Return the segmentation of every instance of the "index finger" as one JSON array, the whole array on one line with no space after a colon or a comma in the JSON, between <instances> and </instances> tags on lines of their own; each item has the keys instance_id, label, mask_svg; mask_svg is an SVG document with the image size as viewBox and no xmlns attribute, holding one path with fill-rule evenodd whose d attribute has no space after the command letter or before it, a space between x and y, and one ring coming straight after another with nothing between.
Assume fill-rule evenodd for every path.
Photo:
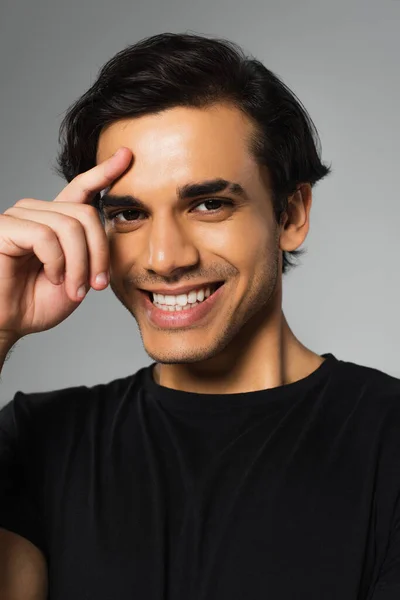
<instances>
[{"instance_id":1,"label":"index finger","mask_svg":"<svg viewBox=\"0 0 400 600\"><path fill-rule=\"evenodd\" d=\"M128 168L132 158L132 151L128 148L124 147L120 147L114 155L89 170L78 175L64 188L53 202L62 202L89 203L94 197L98 193L108 186Z\"/></svg>"}]
</instances>

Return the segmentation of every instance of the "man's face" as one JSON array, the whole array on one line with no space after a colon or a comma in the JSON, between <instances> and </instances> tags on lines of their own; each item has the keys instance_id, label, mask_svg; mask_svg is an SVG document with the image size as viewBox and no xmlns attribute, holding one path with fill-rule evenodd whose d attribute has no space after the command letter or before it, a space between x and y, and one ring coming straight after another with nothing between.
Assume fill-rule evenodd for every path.
<instances>
[{"instance_id":1,"label":"man's face","mask_svg":"<svg viewBox=\"0 0 400 600\"><path fill-rule=\"evenodd\" d=\"M225 104L203 109L177 107L158 114L118 121L104 128L99 138L97 162L105 160L121 146L130 147L134 158L127 171L110 187L109 195L133 196L145 205L144 209L120 205L104 208L106 234L110 244L111 278L110 285L115 294L137 321L145 350L152 359L160 363L192 363L222 356L226 351L242 352L246 330L253 333L267 326L272 304L281 280L281 257L279 247L279 230L274 219L270 183L266 169L258 166L249 151L249 138L254 126L240 111ZM183 286L197 287L210 282L225 282L214 297L205 298L206 304L176 312L166 312L156 307L142 290ZM227 190L178 199L178 190L184 186L215 180L222 179L241 185L245 194ZM199 314L197 319L182 320L192 310ZM169 325L159 319L166 316L172 320Z\"/></svg>"}]
</instances>

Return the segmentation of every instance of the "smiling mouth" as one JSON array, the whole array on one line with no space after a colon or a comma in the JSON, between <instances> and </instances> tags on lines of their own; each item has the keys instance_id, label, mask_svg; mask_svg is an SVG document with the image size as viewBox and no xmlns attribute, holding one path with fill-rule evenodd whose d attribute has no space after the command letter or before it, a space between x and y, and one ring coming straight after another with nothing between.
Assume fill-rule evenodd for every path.
<instances>
[{"instance_id":1,"label":"smiling mouth","mask_svg":"<svg viewBox=\"0 0 400 600\"><path fill-rule=\"evenodd\" d=\"M218 289L224 285L225 281L221 281L221 282L214 283L210 285L206 285L202 288L200 289L207 289L205 288L210 287L211 292L207 299L205 297L204 301L212 296ZM153 297L153 292L145 290L139 290L143 293L148 297L153 304L154 304ZM173 296L177 296L180 294L166 294L169 295Z\"/></svg>"}]
</instances>

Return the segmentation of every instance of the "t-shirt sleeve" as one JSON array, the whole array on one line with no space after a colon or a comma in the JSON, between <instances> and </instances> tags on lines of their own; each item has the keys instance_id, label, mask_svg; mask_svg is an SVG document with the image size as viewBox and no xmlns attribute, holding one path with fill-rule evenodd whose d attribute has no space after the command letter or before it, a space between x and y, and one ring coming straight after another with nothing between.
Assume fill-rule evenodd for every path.
<instances>
[{"instance_id":1,"label":"t-shirt sleeve","mask_svg":"<svg viewBox=\"0 0 400 600\"><path fill-rule=\"evenodd\" d=\"M15 533L27 539L36 546L46 555L46 551L44 537L43 520L40 513L38 501L27 476L27 464L19 437L18 425L15 416L15 398L0 409L0 527Z\"/></svg>"}]
</instances>

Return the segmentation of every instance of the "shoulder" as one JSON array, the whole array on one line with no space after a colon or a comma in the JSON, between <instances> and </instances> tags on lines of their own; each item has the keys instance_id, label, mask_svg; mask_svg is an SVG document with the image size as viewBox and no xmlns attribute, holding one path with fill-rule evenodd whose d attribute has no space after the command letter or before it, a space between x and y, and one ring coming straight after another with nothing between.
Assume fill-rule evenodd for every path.
<instances>
[{"instance_id":1,"label":"shoulder","mask_svg":"<svg viewBox=\"0 0 400 600\"><path fill-rule=\"evenodd\" d=\"M330 391L329 396L330 400L329 404L333 415L339 415L350 423L356 422L366 431L378 433L389 441L390 437L394 441L400 441L400 379L395 376L377 368L343 360L338 360L334 375L331 379Z\"/></svg>"},{"instance_id":2,"label":"shoulder","mask_svg":"<svg viewBox=\"0 0 400 600\"><path fill-rule=\"evenodd\" d=\"M385 404L400 402L400 379L395 376L377 368L356 363L351 361L339 360L338 363L337 376L338 384L350 393L355 394L359 394L376 402Z\"/></svg>"},{"instance_id":3,"label":"shoulder","mask_svg":"<svg viewBox=\"0 0 400 600\"><path fill-rule=\"evenodd\" d=\"M135 397L142 385L143 374L145 366L134 373L124 377L118 378L106 383L102 383L91 386L81 385L53 390L27 393L22 391L17 391L12 399L0 409L0 433L14 437L23 433L28 428L35 435L49 429L56 430L58 425L65 429L68 425L74 426L89 419L104 410L111 411L116 410L120 402L127 398Z\"/></svg>"}]
</instances>

